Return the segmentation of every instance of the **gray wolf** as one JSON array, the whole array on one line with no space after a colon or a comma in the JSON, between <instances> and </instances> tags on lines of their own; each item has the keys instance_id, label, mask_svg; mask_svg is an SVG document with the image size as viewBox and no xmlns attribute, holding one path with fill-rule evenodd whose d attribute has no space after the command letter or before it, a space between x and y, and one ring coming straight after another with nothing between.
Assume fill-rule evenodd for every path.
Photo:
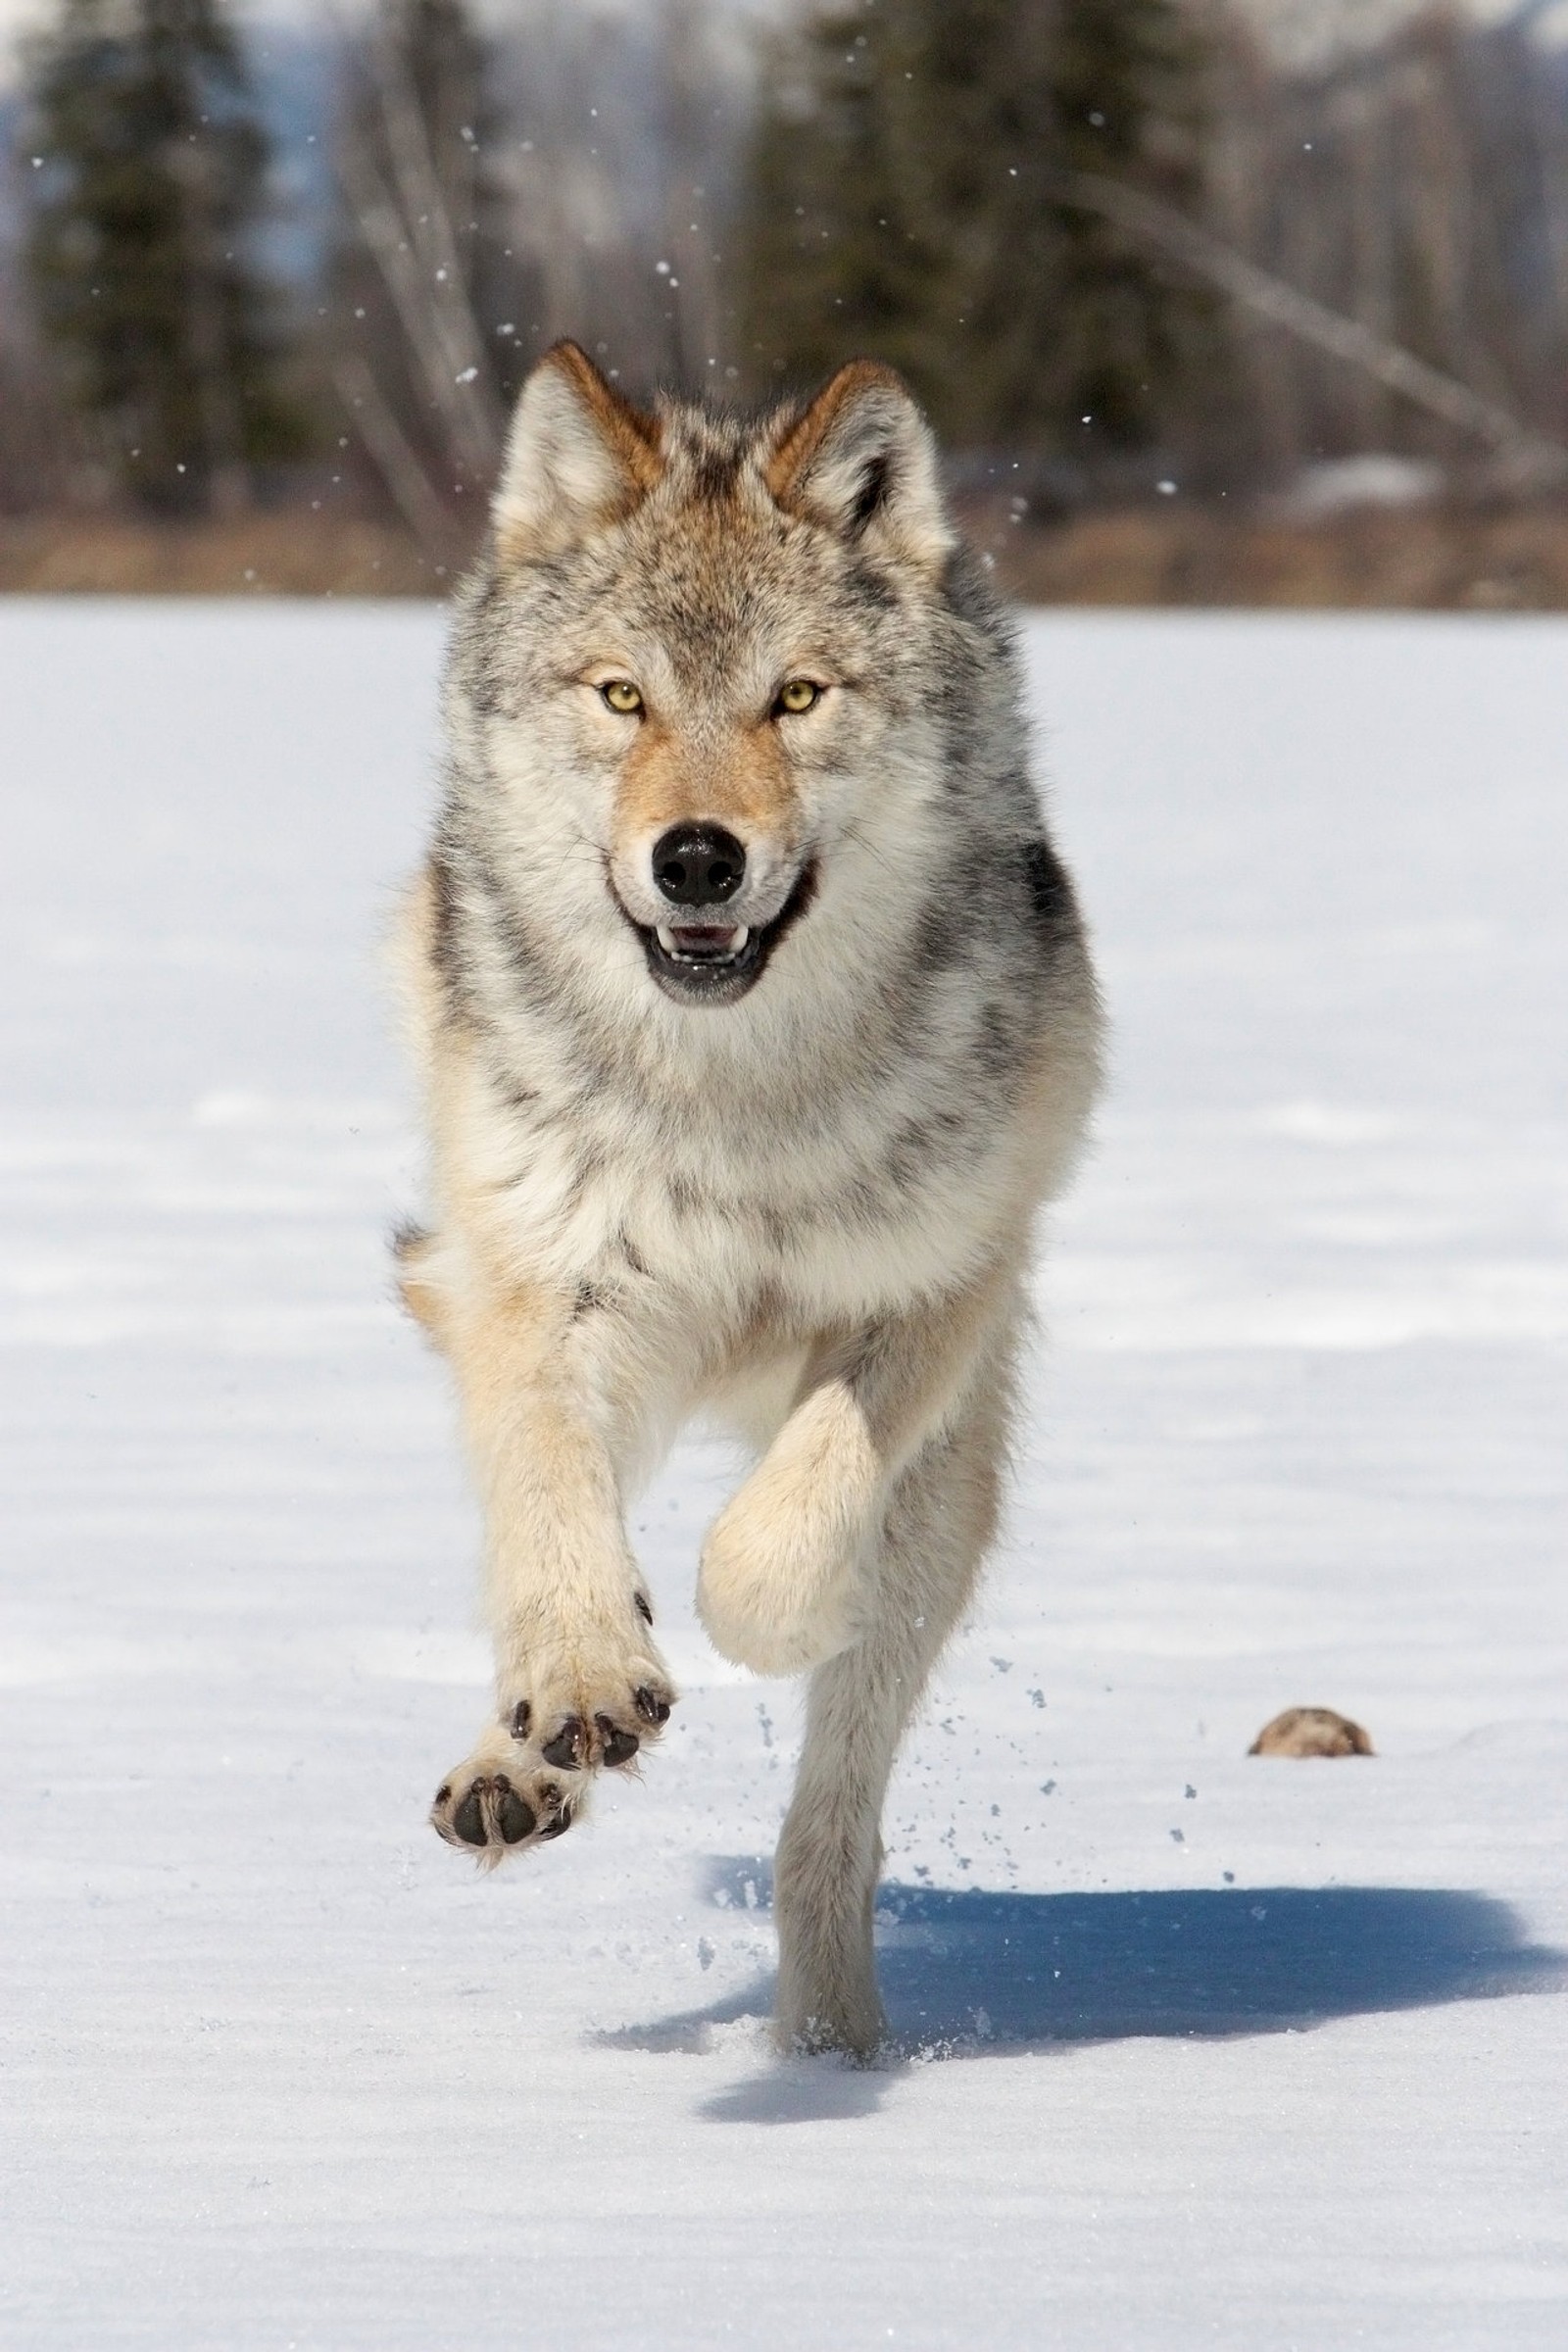
<instances>
[{"instance_id":1,"label":"gray wolf","mask_svg":"<svg viewBox=\"0 0 1568 2352\"><path fill-rule=\"evenodd\" d=\"M436 1831L488 1865L559 1837L580 1816L594 1778L651 1750L676 1700L623 1520L628 1498L693 1414L739 1433L756 1463L705 1539L698 1585L701 1619L723 1654L764 1675L809 1675L804 1758L777 1853L778 2032L784 2045L870 2056L884 2034L870 1940L882 1799L898 1743L943 1643L966 1607L997 1521L1035 1213L1071 1172L1096 1092L1101 1016L1082 924L1033 787L1009 627L946 512L931 436L903 381L876 363L852 363L811 399L752 419L669 399L642 414L566 343L542 359L519 394L485 552L458 598L446 688L446 786L430 854L405 907L400 959L429 1116L431 1213L398 1243L404 1298L451 1364L485 1519L485 1587L497 1667L494 1710L434 1799Z\"/></svg>"}]
</instances>

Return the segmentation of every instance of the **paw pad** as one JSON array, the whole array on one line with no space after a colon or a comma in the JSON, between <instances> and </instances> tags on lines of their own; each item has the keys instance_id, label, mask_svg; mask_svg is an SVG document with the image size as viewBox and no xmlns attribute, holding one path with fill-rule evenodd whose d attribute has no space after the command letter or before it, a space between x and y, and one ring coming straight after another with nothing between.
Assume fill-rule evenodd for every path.
<instances>
[{"instance_id":1,"label":"paw pad","mask_svg":"<svg viewBox=\"0 0 1568 2352\"><path fill-rule=\"evenodd\" d=\"M584 1761L587 1745L587 1729L581 1717L568 1716L551 1740L542 1744L541 1752L546 1762L560 1769L579 1769Z\"/></svg>"},{"instance_id":2,"label":"paw pad","mask_svg":"<svg viewBox=\"0 0 1568 2352\"><path fill-rule=\"evenodd\" d=\"M535 1791L532 1803L519 1792L506 1773L480 1773L470 1783L449 1814L443 1815L461 1782L445 1782L436 1794L432 1824L449 1842L460 1842L495 1860L500 1846L515 1846L534 1837L542 1814L548 1817L543 1835L560 1835L557 1819L564 1809L562 1789L551 1784Z\"/></svg>"},{"instance_id":3,"label":"paw pad","mask_svg":"<svg viewBox=\"0 0 1568 2352\"><path fill-rule=\"evenodd\" d=\"M532 1810L511 1788L506 1786L497 1806L497 1821L504 1843L514 1844L531 1835L536 1825L536 1817Z\"/></svg>"},{"instance_id":4,"label":"paw pad","mask_svg":"<svg viewBox=\"0 0 1568 2352\"><path fill-rule=\"evenodd\" d=\"M600 1737L604 1765L611 1767L617 1767L627 1762L639 1749L640 1741L637 1734L618 1726L606 1713L595 1716L595 1725Z\"/></svg>"}]
</instances>

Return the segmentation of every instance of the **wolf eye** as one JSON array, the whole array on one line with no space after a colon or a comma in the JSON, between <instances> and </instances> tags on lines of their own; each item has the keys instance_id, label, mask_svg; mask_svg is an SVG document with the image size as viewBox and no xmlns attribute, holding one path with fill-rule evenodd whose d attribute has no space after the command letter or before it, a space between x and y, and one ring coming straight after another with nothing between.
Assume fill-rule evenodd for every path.
<instances>
[{"instance_id":1,"label":"wolf eye","mask_svg":"<svg viewBox=\"0 0 1568 2352\"><path fill-rule=\"evenodd\" d=\"M610 709L619 714L627 715L640 713L644 707L644 698L636 685L625 679L612 679L599 688L603 699Z\"/></svg>"},{"instance_id":2,"label":"wolf eye","mask_svg":"<svg viewBox=\"0 0 1568 2352\"><path fill-rule=\"evenodd\" d=\"M795 678L786 682L780 690L774 706L774 714L800 714L810 710L821 698L822 688L808 678Z\"/></svg>"}]
</instances>

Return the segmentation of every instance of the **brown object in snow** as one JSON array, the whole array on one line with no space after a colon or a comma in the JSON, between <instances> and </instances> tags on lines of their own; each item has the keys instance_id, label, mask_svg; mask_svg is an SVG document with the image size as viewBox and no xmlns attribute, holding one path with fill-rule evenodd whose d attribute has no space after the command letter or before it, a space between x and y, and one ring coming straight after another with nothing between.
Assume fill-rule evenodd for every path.
<instances>
[{"instance_id":1,"label":"brown object in snow","mask_svg":"<svg viewBox=\"0 0 1568 2352\"><path fill-rule=\"evenodd\" d=\"M1332 1709L1309 1706L1285 1709L1263 1728L1248 1752L1251 1755L1268 1755L1298 1758L1324 1758L1374 1753L1368 1734L1357 1724Z\"/></svg>"}]
</instances>

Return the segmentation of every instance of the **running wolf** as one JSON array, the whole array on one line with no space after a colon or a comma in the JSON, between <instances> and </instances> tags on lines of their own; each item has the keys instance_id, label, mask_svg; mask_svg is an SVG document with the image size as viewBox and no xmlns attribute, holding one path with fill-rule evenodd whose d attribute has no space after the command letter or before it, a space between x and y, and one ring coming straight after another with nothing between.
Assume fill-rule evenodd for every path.
<instances>
[{"instance_id":1,"label":"running wolf","mask_svg":"<svg viewBox=\"0 0 1568 2352\"><path fill-rule=\"evenodd\" d=\"M764 1675L810 1674L804 1757L776 1857L780 2042L869 2056L883 2035L870 1935L883 1795L901 1734L972 1590L996 1523L1035 1212L1068 1178L1097 1088L1099 1013L1084 931L1032 787L1016 659L1007 624L945 511L931 436L902 379L870 361L848 365L813 398L756 419L668 399L643 414L566 342L540 361L519 395L484 555L458 597L447 681L445 801L400 934L407 998L428 1102L432 1213L397 1245L403 1296L452 1366L486 1521L485 1578L496 1663L495 1709L434 1798L433 1827L487 1864L564 1834L596 1779L651 1748L677 1700L623 1522L628 1498L692 1414L715 1417L749 1444L756 1464L707 1534L697 1588L702 1621L724 1655Z\"/></svg>"}]
</instances>

